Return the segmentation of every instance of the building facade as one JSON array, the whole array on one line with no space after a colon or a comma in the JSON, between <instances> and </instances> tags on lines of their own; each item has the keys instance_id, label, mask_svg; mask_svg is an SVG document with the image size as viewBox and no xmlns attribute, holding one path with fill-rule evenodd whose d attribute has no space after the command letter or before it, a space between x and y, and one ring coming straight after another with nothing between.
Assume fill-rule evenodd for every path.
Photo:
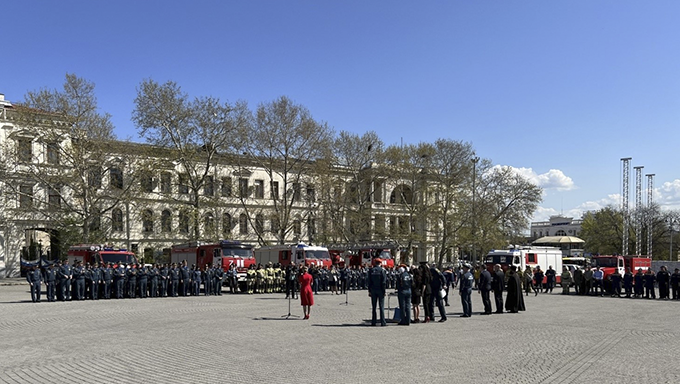
<instances>
[{"instance_id":1,"label":"building facade","mask_svg":"<svg viewBox=\"0 0 680 384\"><path fill-rule=\"evenodd\" d=\"M572 217L567 217L559 215L551 216L548 221L536 222L532 222L530 227L531 239L535 240L542 237L551 236L573 236L578 237L581 231L582 219L575 219Z\"/></svg>"}]
</instances>

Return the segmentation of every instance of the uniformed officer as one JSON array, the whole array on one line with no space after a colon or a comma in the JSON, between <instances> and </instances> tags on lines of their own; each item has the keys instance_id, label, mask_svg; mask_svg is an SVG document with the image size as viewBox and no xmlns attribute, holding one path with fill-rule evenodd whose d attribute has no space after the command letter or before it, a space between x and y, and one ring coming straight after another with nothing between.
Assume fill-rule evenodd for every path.
<instances>
[{"instance_id":1,"label":"uniformed officer","mask_svg":"<svg viewBox=\"0 0 680 384\"><path fill-rule=\"evenodd\" d=\"M375 327L377 320L376 308L379 304L381 326L386 326L386 323L384 315L384 299L386 291L387 278L385 270L382 268L380 259L375 259L374 266L369 272L368 287L368 294L371 298L372 310L372 320L371 325Z\"/></svg>"},{"instance_id":2,"label":"uniformed officer","mask_svg":"<svg viewBox=\"0 0 680 384\"><path fill-rule=\"evenodd\" d=\"M49 265L45 273L45 279L47 298L47 302L54 302L55 300L56 285L57 279L57 272L53 263Z\"/></svg>"},{"instance_id":3,"label":"uniformed officer","mask_svg":"<svg viewBox=\"0 0 680 384\"><path fill-rule=\"evenodd\" d=\"M649 299L651 293L651 298L654 299L656 298L655 292L655 288L654 284L656 280L656 278L653 272L650 267L650 269L648 269L644 276L645 298Z\"/></svg>"},{"instance_id":4,"label":"uniformed officer","mask_svg":"<svg viewBox=\"0 0 680 384\"><path fill-rule=\"evenodd\" d=\"M214 291L212 292L216 295L222 295L222 289L224 273L222 267L216 264L214 267L213 278L213 285Z\"/></svg>"},{"instance_id":5,"label":"uniformed officer","mask_svg":"<svg viewBox=\"0 0 680 384\"><path fill-rule=\"evenodd\" d=\"M99 300L99 287L102 280L101 275L101 269L99 268L99 264L95 264L90 271L90 296L91 300Z\"/></svg>"},{"instance_id":6,"label":"uniformed officer","mask_svg":"<svg viewBox=\"0 0 680 384\"><path fill-rule=\"evenodd\" d=\"M283 291L284 287L283 286L284 281L283 274L280 263L276 263L274 266L275 291L275 292L279 293Z\"/></svg>"},{"instance_id":7,"label":"uniformed officer","mask_svg":"<svg viewBox=\"0 0 680 384\"><path fill-rule=\"evenodd\" d=\"M182 296L187 296L191 277L189 272L189 268L185 259L182 263L181 267L179 268L180 276L180 292Z\"/></svg>"},{"instance_id":8,"label":"uniformed officer","mask_svg":"<svg viewBox=\"0 0 680 384\"><path fill-rule=\"evenodd\" d=\"M680 270L679 268L675 268L674 272L671 276L670 278L672 293L672 300L676 300L680 299Z\"/></svg>"},{"instance_id":9,"label":"uniformed officer","mask_svg":"<svg viewBox=\"0 0 680 384\"><path fill-rule=\"evenodd\" d=\"M631 297L633 286L634 277L631 271L630 267L626 267L626 270L623 276L623 284L625 291L626 297L629 298Z\"/></svg>"},{"instance_id":10,"label":"uniformed officer","mask_svg":"<svg viewBox=\"0 0 680 384\"><path fill-rule=\"evenodd\" d=\"M146 267L142 264L143 265L138 265L137 277L139 290L139 298L147 298L148 280L148 276Z\"/></svg>"},{"instance_id":11,"label":"uniformed officer","mask_svg":"<svg viewBox=\"0 0 680 384\"><path fill-rule=\"evenodd\" d=\"M129 298L136 298L137 286L137 276L139 264L135 264L128 269L126 275L128 282L128 294Z\"/></svg>"},{"instance_id":12,"label":"uniformed officer","mask_svg":"<svg viewBox=\"0 0 680 384\"><path fill-rule=\"evenodd\" d=\"M461 297L461 301L463 309L463 313L460 317L471 317L472 313L472 309L471 294L474 283L474 277L470 270L471 266L466 263L463 266L463 275L460 280L459 287L459 293Z\"/></svg>"},{"instance_id":13,"label":"uniformed officer","mask_svg":"<svg viewBox=\"0 0 680 384\"><path fill-rule=\"evenodd\" d=\"M670 274L665 266L661 266L659 271L656 276L656 278L659 290L659 299L669 299L670 295L669 285L670 279Z\"/></svg>"},{"instance_id":14,"label":"uniformed officer","mask_svg":"<svg viewBox=\"0 0 680 384\"><path fill-rule=\"evenodd\" d=\"M645 280L643 272L641 268L639 268L634 276L634 297L636 298L640 298L643 296L644 292L644 280Z\"/></svg>"},{"instance_id":15,"label":"uniformed officer","mask_svg":"<svg viewBox=\"0 0 680 384\"><path fill-rule=\"evenodd\" d=\"M104 265L102 269L103 292L103 297L106 299L110 299L111 295L111 287L113 276L112 263L108 263L108 265Z\"/></svg>"},{"instance_id":16,"label":"uniformed officer","mask_svg":"<svg viewBox=\"0 0 680 384\"><path fill-rule=\"evenodd\" d=\"M254 293L254 289L256 277L256 273L255 266L254 264L251 264L247 271L246 275L247 287L247 292L248 294L252 294Z\"/></svg>"},{"instance_id":17,"label":"uniformed officer","mask_svg":"<svg viewBox=\"0 0 680 384\"><path fill-rule=\"evenodd\" d=\"M230 293L234 294L237 293L238 289L238 272L234 263L230 264L229 269L227 273L227 277L229 285Z\"/></svg>"},{"instance_id":18,"label":"uniformed officer","mask_svg":"<svg viewBox=\"0 0 680 384\"><path fill-rule=\"evenodd\" d=\"M41 286L42 276L40 270L37 266L32 266L30 271L26 275L27 280L30 286L31 299L33 303L39 303L41 294Z\"/></svg>"},{"instance_id":19,"label":"uniformed officer","mask_svg":"<svg viewBox=\"0 0 680 384\"><path fill-rule=\"evenodd\" d=\"M401 318L398 325L410 325L411 321L411 299L412 277L406 269L406 265L399 265L397 276L396 286L398 294L399 306L401 313Z\"/></svg>"},{"instance_id":20,"label":"uniformed officer","mask_svg":"<svg viewBox=\"0 0 680 384\"><path fill-rule=\"evenodd\" d=\"M72 270L67 261L65 261L61 267L58 273L61 288L61 292L62 300L67 301L71 301L71 296L72 274Z\"/></svg>"},{"instance_id":21,"label":"uniformed officer","mask_svg":"<svg viewBox=\"0 0 680 384\"><path fill-rule=\"evenodd\" d=\"M206 296L210 295L212 291L213 275L213 271L208 264L206 264L202 273L202 278L204 286L204 295Z\"/></svg>"},{"instance_id":22,"label":"uniformed officer","mask_svg":"<svg viewBox=\"0 0 680 384\"><path fill-rule=\"evenodd\" d=\"M167 295L174 297L178 297L178 288L180 277L180 273L179 269L176 264L177 263L172 263L171 267L169 270L169 277L170 289Z\"/></svg>"},{"instance_id":23,"label":"uniformed officer","mask_svg":"<svg viewBox=\"0 0 680 384\"><path fill-rule=\"evenodd\" d=\"M611 273L609 277L611 284L611 297L621 297L621 288L622 276L619 272L617 267L612 274Z\"/></svg>"},{"instance_id":24,"label":"uniformed officer","mask_svg":"<svg viewBox=\"0 0 680 384\"><path fill-rule=\"evenodd\" d=\"M75 300L85 300L85 271L80 261L75 261L75 267L72 268L73 275L73 279L75 282Z\"/></svg>"},{"instance_id":25,"label":"uniformed officer","mask_svg":"<svg viewBox=\"0 0 680 384\"><path fill-rule=\"evenodd\" d=\"M160 287L159 291L160 297L164 297L168 296L168 291L169 271L169 267L167 263L164 263L160 269L159 274L159 281Z\"/></svg>"},{"instance_id":26,"label":"uniformed officer","mask_svg":"<svg viewBox=\"0 0 680 384\"><path fill-rule=\"evenodd\" d=\"M297 275L295 267L290 264L286 266L285 274L286 284L286 298L292 297L294 300L295 296L295 282L297 279Z\"/></svg>"},{"instance_id":27,"label":"uniformed officer","mask_svg":"<svg viewBox=\"0 0 680 384\"><path fill-rule=\"evenodd\" d=\"M150 296L153 297L158 297L158 288L160 275L159 264L154 264L154 266L150 268L148 274L150 282Z\"/></svg>"},{"instance_id":28,"label":"uniformed officer","mask_svg":"<svg viewBox=\"0 0 680 384\"><path fill-rule=\"evenodd\" d=\"M265 273L264 268L262 264L258 264L256 271L256 286L255 291L258 293L262 293L264 292L265 284Z\"/></svg>"},{"instance_id":29,"label":"uniformed officer","mask_svg":"<svg viewBox=\"0 0 680 384\"><path fill-rule=\"evenodd\" d=\"M124 285L125 281L126 269L123 263L120 263L113 272L116 291L116 298L121 300L124 296Z\"/></svg>"},{"instance_id":30,"label":"uniformed officer","mask_svg":"<svg viewBox=\"0 0 680 384\"><path fill-rule=\"evenodd\" d=\"M202 273L199 267L198 267L194 264L192 264L191 273L191 277L193 285L192 294L194 296L199 296L200 292L201 279L201 275Z\"/></svg>"},{"instance_id":31,"label":"uniformed officer","mask_svg":"<svg viewBox=\"0 0 680 384\"><path fill-rule=\"evenodd\" d=\"M266 292L269 293L273 293L274 291L274 272L273 263L269 262L266 269L265 273L266 281Z\"/></svg>"}]
</instances>

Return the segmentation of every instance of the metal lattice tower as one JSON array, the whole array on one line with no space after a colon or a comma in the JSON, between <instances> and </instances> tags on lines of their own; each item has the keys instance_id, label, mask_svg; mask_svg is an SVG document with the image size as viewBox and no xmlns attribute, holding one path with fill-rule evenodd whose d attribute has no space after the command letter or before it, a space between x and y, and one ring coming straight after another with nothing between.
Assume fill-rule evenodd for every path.
<instances>
[{"instance_id":1,"label":"metal lattice tower","mask_svg":"<svg viewBox=\"0 0 680 384\"><path fill-rule=\"evenodd\" d=\"M630 162L632 158L629 157L620 159L623 163L623 177L622 206L623 224L622 255L628 255L628 246L629 236L628 232L629 228L629 192Z\"/></svg>"},{"instance_id":2,"label":"metal lattice tower","mask_svg":"<svg viewBox=\"0 0 680 384\"><path fill-rule=\"evenodd\" d=\"M652 213L654 208L653 205L653 192L654 178L655 174L647 174L647 204L649 213L647 223L648 227L647 240L647 254L650 258L652 257L653 243L653 215Z\"/></svg>"},{"instance_id":3,"label":"metal lattice tower","mask_svg":"<svg viewBox=\"0 0 680 384\"><path fill-rule=\"evenodd\" d=\"M636 255L642 255L642 236L643 216L642 193L642 170L645 166L636 166L634 167L636 179L636 198L635 215L636 237Z\"/></svg>"}]
</instances>

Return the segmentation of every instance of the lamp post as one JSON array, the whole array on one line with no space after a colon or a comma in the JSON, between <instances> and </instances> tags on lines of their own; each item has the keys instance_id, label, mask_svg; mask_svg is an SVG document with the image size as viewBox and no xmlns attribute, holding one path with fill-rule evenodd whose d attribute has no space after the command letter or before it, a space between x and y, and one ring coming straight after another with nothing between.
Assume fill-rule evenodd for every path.
<instances>
[{"instance_id":1,"label":"lamp post","mask_svg":"<svg viewBox=\"0 0 680 384\"><path fill-rule=\"evenodd\" d=\"M472 201L472 245L473 243L472 255L471 255L474 262L477 262L476 247L476 214L475 210L476 188L476 166L480 158L475 156L471 159L473 166Z\"/></svg>"},{"instance_id":2,"label":"lamp post","mask_svg":"<svg viewBox=\"0 0 680 384\"><path fill-rule=\"evenodd\" d=\"M669 257L669 261L673 261L673 251L672 253L673 247L673 227L677 222L677 220L672 218L668 218L664 221L669 225L670 235L670 242Z\"/></svg>"}]
</instances>

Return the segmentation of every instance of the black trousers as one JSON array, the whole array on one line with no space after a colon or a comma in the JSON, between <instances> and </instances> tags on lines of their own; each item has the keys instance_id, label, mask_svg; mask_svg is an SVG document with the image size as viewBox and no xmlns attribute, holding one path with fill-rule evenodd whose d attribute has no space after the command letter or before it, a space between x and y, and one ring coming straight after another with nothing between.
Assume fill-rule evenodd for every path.
<instances>
[{"instance_id":1,"label":"black trousers","mask_svg":"<svg viewBox=\"0 0 680 384\"><path fill-rule=\"evenodd\" d=\"M504 309L503 302L503 291L494 291L494 296L496 308L496 312L499 313L503 313Z\"/></svg>"},{"instance_id":2,"label":"black trousers","mask_svg":"<svg viewBox=\"0 0 680 384\"><path fill-rule=\"evenodd\" d=\"M484 308L484 313L492 313L492 308L490 298L490 291L486 291L482 290L481 293L482 301Z\"/></svg>"}]
</instances>

